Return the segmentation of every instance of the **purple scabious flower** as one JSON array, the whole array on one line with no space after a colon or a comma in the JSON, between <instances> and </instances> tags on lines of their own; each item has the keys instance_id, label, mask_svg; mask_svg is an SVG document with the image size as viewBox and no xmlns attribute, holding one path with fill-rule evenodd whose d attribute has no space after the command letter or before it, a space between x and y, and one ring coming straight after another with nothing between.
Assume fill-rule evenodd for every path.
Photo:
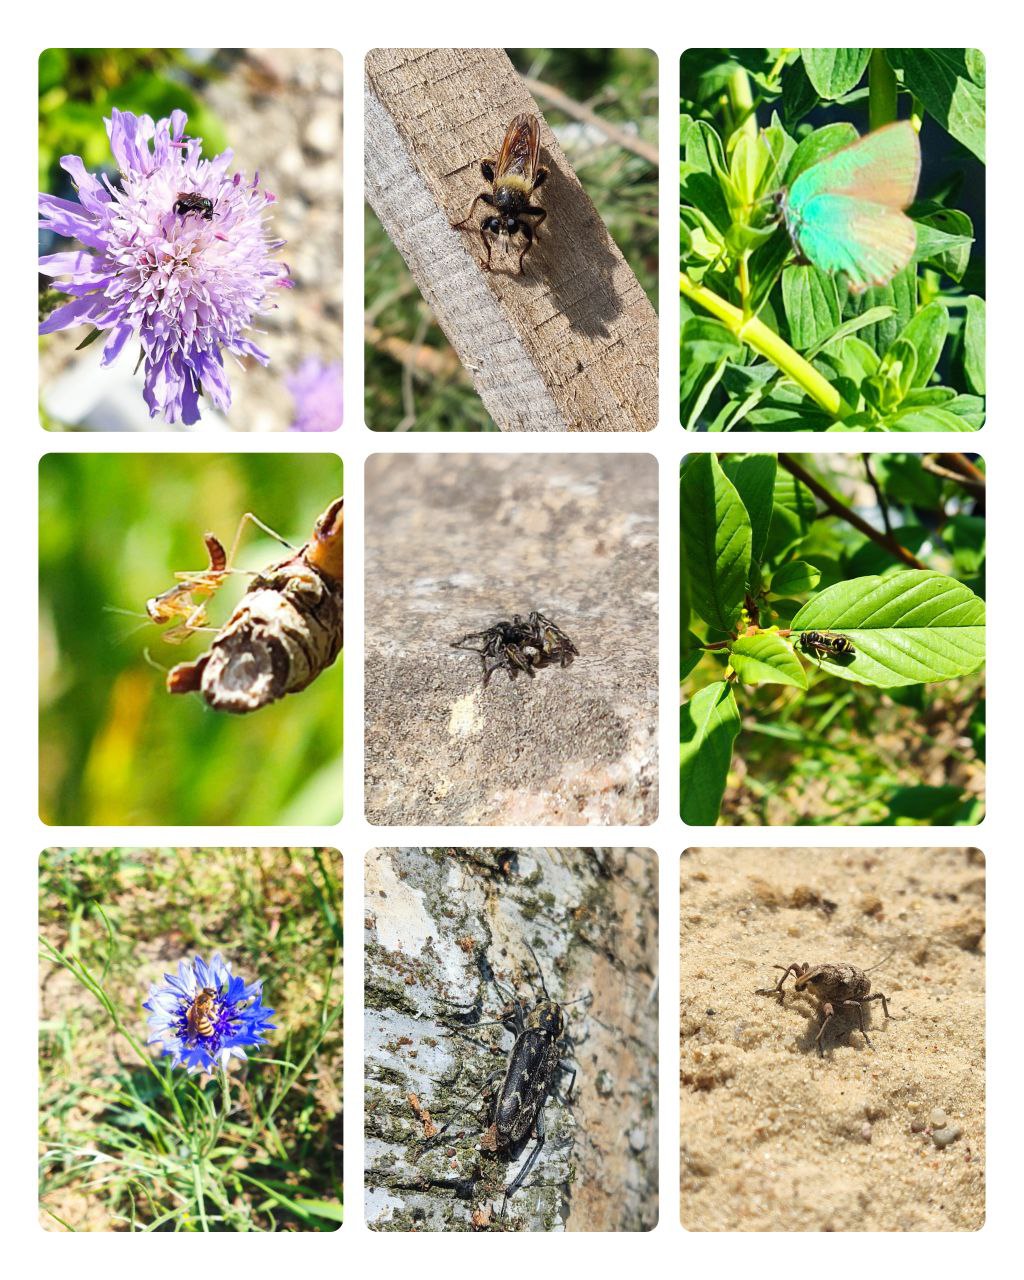
<instances>
[{"instance_id":1,"label":"purple scabious flower","mask_svg":"<svg viewBox=\"0 0 1024 1280\"><path fill-rule=\"evenodd\" d=\"M285 378L285 382L295 401L295 416L290 431L314 432L332 431L341 426L343 414L343 390L342 367L340 362L326 364L311 355L305 359L294 373Z\"/></svg>"},{"instance_id":2,"label":"purple scabious flower","mask_svg":"<svg viewBox=\"0 0 1024 1280\"><path fill-rule=\"evenodd\" d=\"M240 173L228 174L231 150L210 159L201 158L201 139L184 137L187 115L180 110L159 121L114 109L106 124L112 152L120 172L120 184L88 172L80 156L63 156L60 163L76 185L78 202L43 193L39 197L41 228L78 241L84 248L41 256L38 268L72 299L51 313L39 328L42 335L83 323L107 334L101 364L110 365L130 339L139 339L144 370L144 395L151 417L191 425L199 420L199 398L204 392L217 407L227 411L232 396L223 365L223 352L268 364L269 357L245 336L257 317L271 308L270 289L290 286L287 266L271 257L285 242L269 238L266 213L275 196L260 190L258 173L250 182Z\"/></svg>"},{"instance_id":3,"label":"purple scabious flower","mask_svg":"<svg viewBox=\"0 0 1024 1280\"><path fill-rule=\"evenodd\" d=\"M163 1056L172 1055L175 1066L185 1067L190 1074L202 1071L212 1073L218 1068L225 1070L231 1057L246 1059L245 1046L256 1046L265 1043L264 1032L276 1028L269 1020L275 1011L262 1004L262 979L247 985L242 978L232 975L228 963L217 952L208 965L198 954L192 961L180 960L177 974L166 974L162 984L152 983L148 1000L142 1005L149 1013L148 1022L151 1032L147 1044L163 1044ZM189 1012L205 988L214 994L204 1007L209 1033L203 1035L196 1025L201 1020L194 1017L190 1025Z\"/></svg>"}]
</instances>

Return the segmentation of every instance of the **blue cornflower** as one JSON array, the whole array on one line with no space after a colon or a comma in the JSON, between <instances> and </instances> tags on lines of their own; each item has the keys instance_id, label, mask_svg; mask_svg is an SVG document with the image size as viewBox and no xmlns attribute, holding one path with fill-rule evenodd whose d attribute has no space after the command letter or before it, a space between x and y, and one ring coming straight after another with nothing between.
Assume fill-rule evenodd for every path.
<instances>
[{"instance_id":1,"label":"blue cornflower","mask_svg":"<svg viewBox=\"0 0 1024 1280\"><path fill-rule=\"evenodd\" d=\"M262 1004L262 979L247 985L242 978L232 975L228 963L217 952L208 965L198 954L192 961L180 960L177 974L166 974L163 984L153 984L143 1008L149 1011L148 1023L152 1032L147 1043L162 1043L164 1056L172 1055L175 1066L183 1066L190 1072L226 1070L230 1057L247 1058L244 1046L257 1046L265 1042L264 1032L275 1028L269 1020L274 1011ZM202 1017L188 1015L205 990L211 992L202 1003Z\"/></svg>"}]
</instances>

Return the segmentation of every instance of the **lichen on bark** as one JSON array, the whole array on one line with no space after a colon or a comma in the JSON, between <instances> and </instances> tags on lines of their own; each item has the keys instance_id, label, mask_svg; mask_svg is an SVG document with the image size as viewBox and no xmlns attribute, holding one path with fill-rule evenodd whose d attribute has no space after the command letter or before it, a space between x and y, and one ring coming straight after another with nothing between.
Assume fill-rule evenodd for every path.
<instances>
[{"instance_id":1,"label":"lichen on bark","mask_svg":"<svg viewBox=\"0 0 1024 1280\"><path fill-rule=\"evenodd\" d=\"M645 1230L657 1221L657 861L644 850L402 848L371 851L366 865L365 1062L366 1213L370 1227L381 1230ZM504 1222L499 1215L504 1190L532 1151L533 1137L512 1152L490 1150L484 1135L493 1118L493 1098L484 1094L466 1109L475 1092L506 1065L515 1037L502 1025L473 1029L472 1023L496 1019L503 1003L493 980L532 1003L543 995L529 949L535 952L550 997L563 1006L566 1022L563 1061L577 1073L572 1095L565 1100L571 1072L560 1073L544 1105L545 1145L525 1184L511 1199ZM424 1144L425 1136L458 1115L441 1142Z\"/></svg>"}]
</instances>

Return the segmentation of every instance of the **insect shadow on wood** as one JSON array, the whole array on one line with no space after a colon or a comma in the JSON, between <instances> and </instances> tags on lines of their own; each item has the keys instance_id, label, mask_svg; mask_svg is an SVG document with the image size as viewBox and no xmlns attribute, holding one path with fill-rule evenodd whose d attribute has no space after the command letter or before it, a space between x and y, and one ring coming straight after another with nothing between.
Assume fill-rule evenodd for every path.
<instances>
[{"instance_id":1,"label":"insect shadow on wood","mask_svg":"<svg viewBox=\"0 0 1024 1280\"><path fill-rule=\"evenodd\" d=\"M504 1223L509 1202L524 1184L543 1150L546 1138L544 1111L548 1098L554 1096L564 1107L570 1104L577 1068L562 1058L563 1045L571 1046L571 1037L566 1035L565 1007L591 1000L590 992L560 1004L550 998L536 953L527 941L523 940L535 967L542 997L530 1002L502 984L489 969L486 975L504 1004L497 1018L456 1023L455 1034L484 1027L503 1027L516 1037L503 1066L490 1073L468 1101L433 1134L421 1143L415 1159L442 1141L478 1098L488 1096L487 1125L481 1132L478 1148L512 1161L518 1157L532 1138L535 1145L511 1181L505 1186L499 1218ZM452 1005L469 1017L481 1010L480 1000L470 1005ZM556 1086L562 1073L569 1076L568 1088L561 1094ZM461 1037L480 1047L491 1048L471 1036Z\"/></svg>"}]
</instances>

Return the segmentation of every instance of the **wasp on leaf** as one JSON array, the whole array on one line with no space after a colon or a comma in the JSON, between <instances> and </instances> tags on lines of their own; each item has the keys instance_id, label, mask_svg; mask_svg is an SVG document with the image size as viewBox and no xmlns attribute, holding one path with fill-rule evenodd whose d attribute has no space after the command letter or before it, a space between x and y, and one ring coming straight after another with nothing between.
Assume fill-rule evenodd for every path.
<instances>
[{"instance_id":1,"label":"wasp on leaf","mask_svg":"<svg viewBox=\"0 0 1024 1280\"><path fill-rule=\"evenodd\" d=\"M491 236L507 236L510 242L518 232L524 237L525 244L519 256L518 274L524 274L523 261L533 244L536 232L548 213L542 206L530 204L532 195L548 177L548 170L538 165L540 145L539 123L536 117L524 112L514 118L507 128L498 158L486 157L480 161L481 171L492 191L477 193L463 221L451 225L457 229L467 226L478 203L482 201L494 212L486 214L478 226L487 254L480 264L486 270L491 270ZM531 226L530 219L537 219Z\"/></svg>"}]
</instances>

